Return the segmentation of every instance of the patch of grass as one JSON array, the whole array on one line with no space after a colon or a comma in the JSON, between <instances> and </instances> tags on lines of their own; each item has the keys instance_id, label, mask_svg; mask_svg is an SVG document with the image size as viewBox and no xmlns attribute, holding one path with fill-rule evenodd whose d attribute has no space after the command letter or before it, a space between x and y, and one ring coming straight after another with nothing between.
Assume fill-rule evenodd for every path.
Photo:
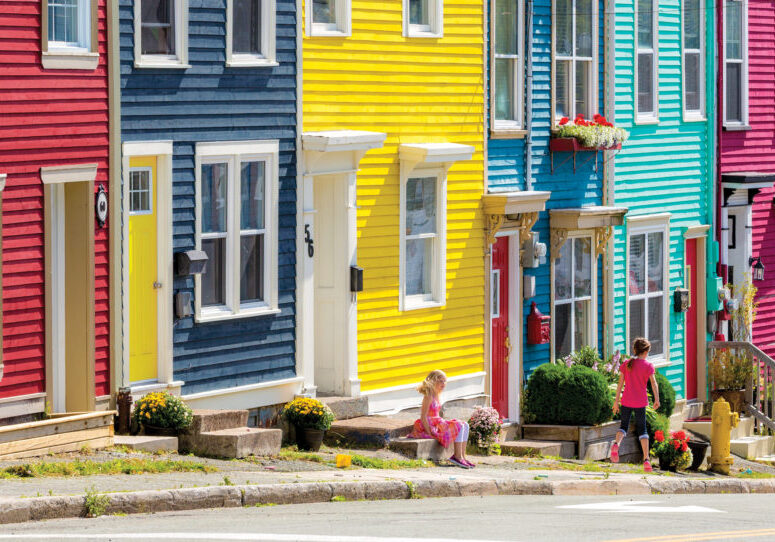
<instances>
[{"instance_id":1,"label":"patch of grass","mask_svg":"<svg viewBox=\"0 0 775 542\"><path fill-rule=\"evenodd\" d=\"M418 468L429 467L433 465L431 462L424 460L408 460L386 459L364 456L354 454L352 457L352 464L359 467L371 469L385 469L392 470L410 468Z\"/></svg>"},{"instance_id":2,"label":"patch of grass","mask_svg":"<svg viewBox=\"0 0 775 542\"><path fill-rule=\"evenodd\" d=\"M770 473L760 472L751 471L753 472L748 472L742 471L744 472L739 472L732 475L737 478L752 479L766 479L775 478L775 475Z\"/></svg>"},{"instance_id":3,"label":"patch of grass","mask_svg":"<svg viewBox=\"0 0 775 542\"><path fill-rule=\"evenodd\" d=\"M86 461L77 460L70 462L37 462L20 464L0 469L0 479L87 476L102 474L132 474L180 472L216 472L216 468L199 463L186 461L156 460L141 458L129 458L125 459L114 459L106 462Z\"/></svg>"},{"instance_id":4,"label":"patch of grass","mask_svg":"<svg viewBox=\"0 0 775 542\"><path fill-rule=\"evenodd\" d=\"M224 476L223 479L223 485L226 486L233 486L234 484L230 479L228 476Z\"/></svg>"},{"instance_id":5,"label":"patch of grass","mask_svg":"<svg viewBox=\"0 0 775 542\"><path fill-rule=\"evenodd\" d=\"M84 506L86 517L95 518L104 515L110 502L109 496L103 494L99 494L94 487L86 490Z\"/></svg>"},{"instance_id":6,"label":"patch of grass","mask_svg":"<svg viewBox=\"0 0 775 542\"><path fill-rule=\"evenodd\" d=\"M329 461L318 454L299 451L295 448L287 448L281 449L277 457L284 460L293 460L306 461L320 463L324 463Z\"/></svg>"},{"instance_id":7,"label":"patch of grass","mask_svg":"<svg viewBox=\"0 0 775 542\"><path fill-rule=\"evenodd\" d=\"M331 498L332 503L333 502L345 502L346 500L346 498L344 496L338 495Z\"/></svg>"}]
</instances>

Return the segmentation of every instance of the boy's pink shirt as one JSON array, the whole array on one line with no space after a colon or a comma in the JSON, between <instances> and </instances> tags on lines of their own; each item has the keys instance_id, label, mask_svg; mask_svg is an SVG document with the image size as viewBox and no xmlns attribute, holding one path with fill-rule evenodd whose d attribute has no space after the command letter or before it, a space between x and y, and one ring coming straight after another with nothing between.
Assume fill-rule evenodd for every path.
<instances>
[{"instance_id":1,"label":"boy's pink shirt","mask_svg":"<svg viewBox=\"0 0 775 542\"><path fill-rule=\"evenodd\" d=\"M655 371L654 366L646 360L638 358L633 358L632 363L632 367L628 370L626 361L621 367L622 374L624 375L624 389L621 400L621 405L631 408L640 408L648 406L647 383L650 377Z\"/></svg>"}]
</instances>

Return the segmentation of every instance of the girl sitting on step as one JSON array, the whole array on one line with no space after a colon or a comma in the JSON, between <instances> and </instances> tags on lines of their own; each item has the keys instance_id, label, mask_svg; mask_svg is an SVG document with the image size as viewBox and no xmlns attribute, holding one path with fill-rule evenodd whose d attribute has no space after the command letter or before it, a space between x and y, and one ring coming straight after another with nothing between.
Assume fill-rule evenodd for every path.
<instances>
[{"instance_id":1,"label":"girl sitting on step","mask_svg":"<svg viewBox=\"0 0 775 542\"><path fill-rule=\"evenodd\" d=\"M452 463L462 468L472 468L476 465L466 459L466 448L469 432L469 426L467 422L454 419L446 420L439 415L441 408L439 397L446 385L446 374L440 370L433 370L416 389L424 396L422 404L420 419L415 421L413 430L407 437L412 438L432 438L438 441L443 447L447 448L454 443L454 454L449 458Z\"/></svg>"}]
</instances>

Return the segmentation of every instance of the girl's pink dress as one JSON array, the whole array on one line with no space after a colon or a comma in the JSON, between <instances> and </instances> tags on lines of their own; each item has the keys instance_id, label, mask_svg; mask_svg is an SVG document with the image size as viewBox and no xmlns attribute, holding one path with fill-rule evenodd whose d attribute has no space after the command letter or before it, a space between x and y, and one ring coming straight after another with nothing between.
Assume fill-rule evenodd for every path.
<instances>
[{"instance_id":1,"label":"girl's pink dress","mask_svg":"<svg viewBox=\"0 0 775 542\"><path fill-rule=\"evenodd\" d=\"M446 420L439 416L441 406L438 401L434 397L429 405L428 420L430 427L436 431L437 435L436 437L426 434L421 419L415 420L413 430L408 436L410 438L427 439L434 438L444 447L448 447L455 439L462 429L462 422L456 419Z\"/></svg>"}]
</instances>

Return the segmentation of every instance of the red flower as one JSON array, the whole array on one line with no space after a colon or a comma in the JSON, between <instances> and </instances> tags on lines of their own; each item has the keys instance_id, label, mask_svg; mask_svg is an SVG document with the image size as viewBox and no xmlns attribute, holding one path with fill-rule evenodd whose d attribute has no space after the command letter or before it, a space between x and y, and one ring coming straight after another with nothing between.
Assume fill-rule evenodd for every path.
<instances>
[{"instance_id":1,"label":"red flower","mask_svg":"<svg viewBox=\"0 0 775 542\"><path fill-rule=\"evenodd\" d=\"M681 442L677 440L673 440L672 442L675 449L678 450L681 446Z\"/></svg>"},{"instance_id":2,"label":"red flower","mask_svg":"<svg viewBox=\"0 0 775 542\"><path fill-rule=\"evenodd\" d=\"M682 441L685 440L686 440L686 433L682 430L681 430L674 433L673 432L673 437L678 439Z\"/></svg>"},{"instance_id":3,"label":"red flower","mask_svg":"<svg viewBox=\"0 0 775 542\"><path fill-rule=\"evenodd\" d=\"M567 117L562 117L559 122L558 124L561 126L562 126L566 125L569 121L569 118Z\"/></svg>"},{"instance_id":4,"label":"red flower","mask_svg":"<svg viewBox=\"0 0 775 542\"><path fill-rule=\"evenodd\" d=\"M659 442L663 442L664 440L664 432L661 430L657 430L655 433L655 439Z\"/></svg>"},{"instance_id":5,"label":"red flower","mask_svg":"<svg viewBox=\"0 0 775 542\"><path fill-rule=\"evenodd\" d=\"M682 452L686 452L688 450L688 446L687 442L683 442L681 446L681 450Z\"/></svg>"},{"instance_id":6,"label":"red flower","mask_svg":"<svg viewBox=\"0 0 775 542\"><path fill-rule=\"evenodd\" d=\"M583 114L579 114L575 117L574 122L578 122L580 120L584 120L584 118Z\"/></svg>"}]
</instances>

